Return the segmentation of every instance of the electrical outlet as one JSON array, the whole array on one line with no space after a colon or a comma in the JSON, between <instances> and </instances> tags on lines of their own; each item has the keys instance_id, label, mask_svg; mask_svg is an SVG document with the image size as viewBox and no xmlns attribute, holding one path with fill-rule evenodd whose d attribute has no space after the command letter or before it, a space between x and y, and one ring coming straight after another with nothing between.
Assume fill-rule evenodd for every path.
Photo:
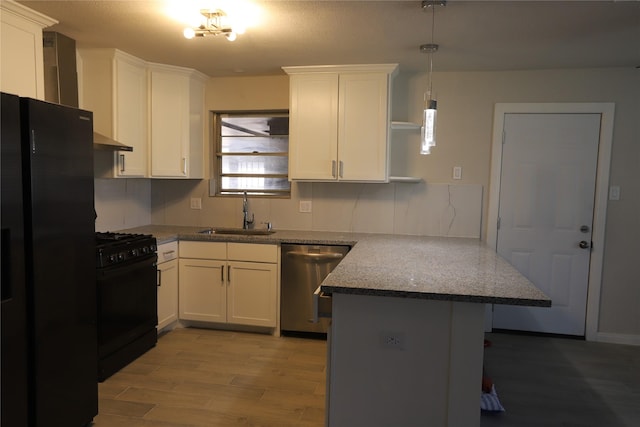
<instances>
[{"instance_id":1,"label":"electrical outlet","mask_svg":"<svg viewBox=\"0 0 640 427\"><path fill-rule=\"evenodd\" d=\"M191 198L190 203L191 210L192 209L198 209L196 210L202 209L202 199L200 198Z\"/></svg>"},{"instance_id":2,"label":"electrical outlet","mask_svg":"<svg viewBox=\"0 0 640 427\"><path fill-rule=\"evenodd\" d=\"M299 203L299 212L304 213L311 213L312 211L312 201L305 201L301 200Z\"/></svg>"},{"instance_id":3,"label":"electrical outlet","mask_svg":"<svg viewBox=\"0 0 640 427\"><path fill-rule=\"evenodd\" d=\"M399 350L403 350L405 346L404 334L396 332L382 332L380 335L380 339L381 347L386 348Z\"/></svg>"}]
</instances>

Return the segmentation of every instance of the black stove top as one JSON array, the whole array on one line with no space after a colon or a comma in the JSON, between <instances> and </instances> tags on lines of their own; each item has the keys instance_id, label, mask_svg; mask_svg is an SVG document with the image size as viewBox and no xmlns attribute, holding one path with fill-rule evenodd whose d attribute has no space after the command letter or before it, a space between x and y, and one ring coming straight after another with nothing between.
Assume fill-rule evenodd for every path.
<instances>
[{"instance_id":1,"label":"black stove top","mask_svg":"<svg viewBox=\"0 0 640 427\"><path fill-rule=\"evenodd\" d=\"M136 260L154 256L157 248L156 240L152 235L108 232L96 232L96 253L97 267L101 268L110 266L130 263Z\"/></svg>"}]
</instances>

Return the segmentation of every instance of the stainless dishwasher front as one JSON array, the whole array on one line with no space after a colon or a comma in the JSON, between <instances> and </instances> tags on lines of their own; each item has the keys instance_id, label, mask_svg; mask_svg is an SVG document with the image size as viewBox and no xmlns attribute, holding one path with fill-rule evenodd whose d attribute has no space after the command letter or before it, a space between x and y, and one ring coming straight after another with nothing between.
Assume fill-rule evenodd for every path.
<instances>
[{"instance_id":1,"label":"stainless dishwasher front","mask_svg":"<svg viewBox=\"0 0 640 427\"><path fill-rule=\"evenodd\" d=\"M314 313L313 294L320 284L350 250L350 246L342 245L304 245L282 244L281 249L281 330L284 332L327 333L329 319L320 318L318 323L314 323Z\"/></svg>"}]
</instances>

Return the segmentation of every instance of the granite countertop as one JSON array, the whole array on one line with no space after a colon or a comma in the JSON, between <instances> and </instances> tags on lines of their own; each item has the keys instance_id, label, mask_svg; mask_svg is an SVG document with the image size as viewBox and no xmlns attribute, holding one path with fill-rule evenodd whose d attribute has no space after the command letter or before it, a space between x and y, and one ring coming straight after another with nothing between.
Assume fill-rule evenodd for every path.
<instances>
[{"instance_id":1,"label":"granite countertop","mask_svg":"<svg viewBox=\"0 0 640 427\"><path fill-rule=\"evenodd\" d=\"M494 251L478 239L339 232L280 230L268 235L199 234L205 227L158 225L150 225L120 231L155 235L158 244L178 240L217 241L274 244L287 243L310 244L342 244L354 246L351 251L322 283L321 290L327 294L340 293L444 300L531 306L551 306L551 300Z\"/></svg>"}]
</instances>

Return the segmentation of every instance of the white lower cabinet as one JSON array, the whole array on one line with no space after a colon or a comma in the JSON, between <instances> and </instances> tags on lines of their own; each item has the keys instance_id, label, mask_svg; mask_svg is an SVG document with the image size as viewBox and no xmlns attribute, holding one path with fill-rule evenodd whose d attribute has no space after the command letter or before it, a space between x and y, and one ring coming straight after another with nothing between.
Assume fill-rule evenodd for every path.
<instances>
[{"instance_id":1,"label":"white lower cabinet","mask_svg":"<svg viewBox=\"0 0 640 427\"><path fill-rule=\"evenodd\" d=\"M277 264L267 263L228 261L229 285L227 296L227 323L271 327L276 327L276 313L277 303L276 299L277 281Z\"/></svg>"},{"instance_id":2,"label":"white lower cabinet","mask_svg":"<svg viewBox=\"0 0 640 427\"><path fill-rule=\"evenodd\" d=\"M212 322L226 322L226 300L227 288L225 276L226 261L222 260L196 259L188 259L180 258L179 263L179 280L180 284L179 301L179 319Z\"/></svg>"},{"instance_id":3,"label":"white lower cabinet","mask_svg":"<svg viewBox=\"0 0 640 427\"><path fill-rule=\"evenodd\" d=\"M179 246L179 318L185 320L267 327L276 327L277 315L278 266L278 246L246 243L206 242L184 241Z\"/></svg>"},{"instance_id":4,"label":"white lower cabinet","mask_svg":"<svg viewBox=\"0 0 640 427\"><path fill-rule=\"evenodd\" d=\"M157 306L158 324L157 329L160 331L178 320L178 247L177 242L172 242L159 245L157 250L158 256L157 297L158 301Z\"/></svg>"}]
</instances>

